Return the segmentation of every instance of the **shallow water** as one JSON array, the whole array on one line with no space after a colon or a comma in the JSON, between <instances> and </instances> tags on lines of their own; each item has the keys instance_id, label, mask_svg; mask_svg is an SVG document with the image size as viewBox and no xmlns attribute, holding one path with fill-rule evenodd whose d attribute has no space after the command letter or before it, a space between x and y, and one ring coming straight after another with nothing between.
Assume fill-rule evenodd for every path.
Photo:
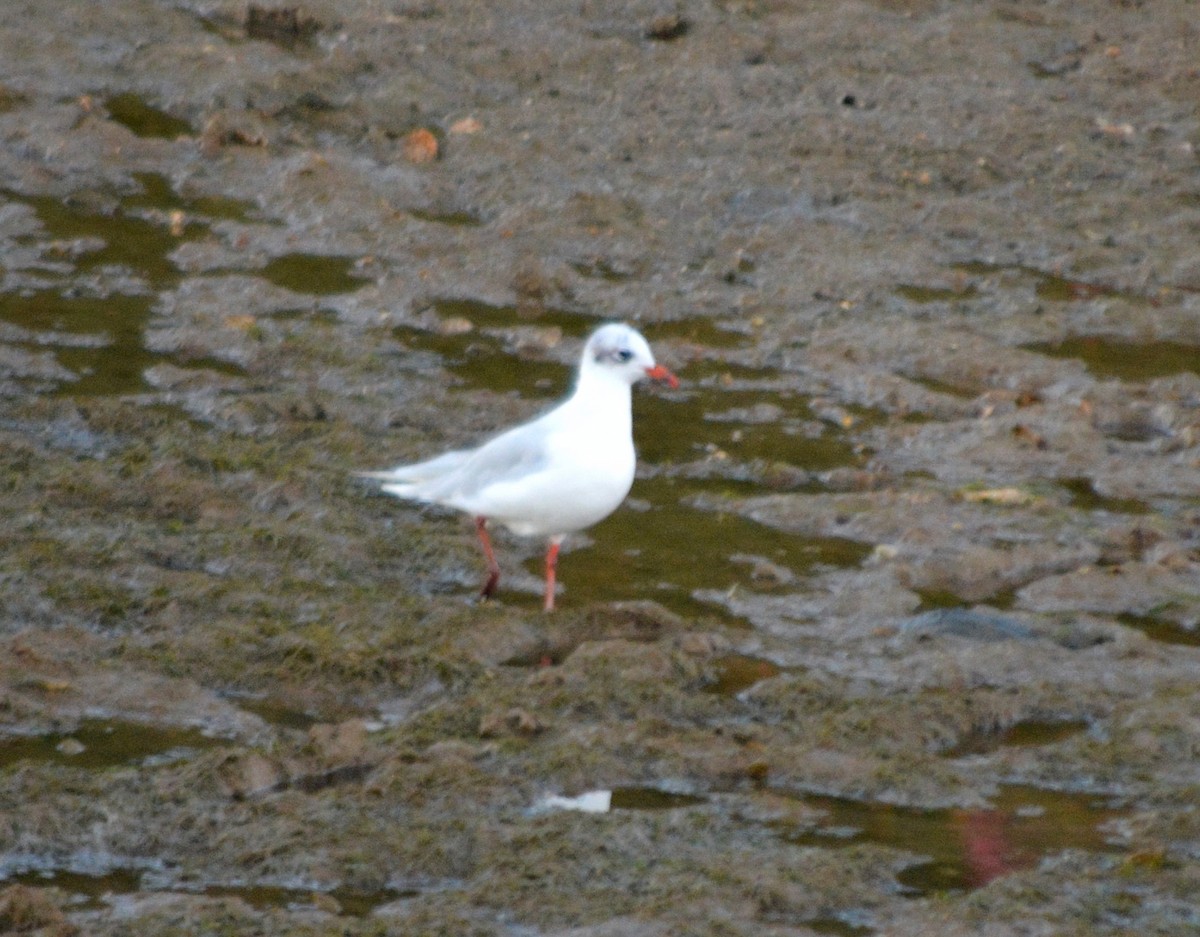
<instances>
[{"instance_id":1,"label":"shallow water","mask_svg":"<svg viewBox=\"0 0 1200 937\"><path fill-rule=\"evenodd\" d=\"M354 257L331 256L302 253L282 255L271 260L258 274L273 284L305 295L322 296L351 292L366 285L370 280L363 276L354 276L352 269L355 262Z\"/></svg>"},{"instance_id":2,"label":"shallow water","mask_svg":"<svg viewBox=\"0 0 1200 937\"><path fill-rule=\"evenodd\" d=\"M140 96L131 92L123 92L105 99L104 104L111 119L127 128L139 137L171 139L192 133L192 127L188 122L147 104Z\"/></svg>"},{"instance_id":3,"label":"shallow water","mask_svg":"<svg viewBox=\"0 0 1200 937\"><path fill-rule=\"evenodd\" d=\"M1 881L33 887L55 887L70 895L69 904L73 909L88 910L107 906L113 896L136 893L142 888L142 872L137 869L120 868L104 872L92 873L53 868L22 871Z\"/></svg>"},{"instance_id":4,"label":"shallow water","mask_svg":"<svg viewBox=\"0 0 1200 937\"><path fill-rule=\"evenodd\" d=\"M22 762L35 761L59 763L85 769L96 770L123 765L155 765L186 759L200 750L221 743L197 729L167 728L120 720L94 719L84 721L73 731L31 736L0 736L0 771Z\"/></svg>"},{"instance_id":5,"label":"shallow water","mask_svg":"<svg viewBox=\"0 0 1200 937\"><path fill-rule=\"evenodd\" d=\"M322 720L313 714L270 699L258 699L239 697L229 694L239 708L258 716L269 724L280 728L301 731L307 731Z\"/></svg>"},{"instance_id":6,"label":"shallow water","mask_svg":"<svg viewBox=\"0 0 1200 937\"><path fill-rule=\"evenodd\" d=\"M1094 335L1072 337L1059 342L1034 343L1022 346L1029 350L1057 358L1079 359L1095 377L1137 383L1184 373L1200 374L1200 345L1163 340L1138 342L1111 336Z\"/></svg>"},{"instance_id":7,"label":"shallow water","mask_svg":"<svg viewBox=\"0 0 1200 937\"><path fill-rule=\"evenodd\" d=\"M782 669L767 659L741 654L729 654L715 661L716 679L705 687L706 692L726 696L735 696L763 680L777 676Z\"/></svg>"},{"instance_id":8,"label":"shallow water","mask_svg":"<svg viewBox=\"0 0 1200 937\"><path fill-rule=\"evenodd\" d=\"M447 225L459 227L477 227L483 224L484 220L478 215L468 210L437 211L409 208L406 212L416 219L430 223Z\"/></svg>"},{"instance_id":9,"label":"shallow water","mask_svg":"<svg viewBox=\"0 0 1200 937\"><path fill-rule=\"evenodd\" d=\"M52 348L58 361L78 378L60 385L61 392L78 397L135 393L147 389L143 373L157 362L170 361L183 366L200 366L228 373L239 370L219 360L159 354L146 349L144 332L159 293L174 288L184 277L168 256L180 243L208 236L212 219L245 217L253 206L228 198L186 198L178 196L162 176L150 172L133 174L140 190L109 199L71 199L3 193L7 199L31 206L42 226L42 233L17 239L22 243L36 246L56 267L37 267L38 287L25 286L0 293L0 319L30 333L28 340L13 343L33 351ZM65 258L69 263L69 272L58 271ZM64 258L63 244L76 244Z\"/></svg>"},{"instance_id":10,"label":"shallow water","mask_svg":"<svg viewBox=\"0 0 1200 937\"><path fill-rule=\"evenodd\" d=\"M913 852L926 857L901 871L897 879L905 893L915 897L932 893L976 889L1005 874L1036 865L1043 857L1063 850L1114 851L1119 849L1101 826L1126 812L1093 795L1053 791L1021 785L1002 785L989 807L977 809L917 809L817 795L800 795L805 804L825 811L825 818L816 826L798 831L783 831L786 838L797 845L829 847L865 841Z\"/></svg>"},{"instance_id":11,"label":"shallow water","mask_svg":"<svg viewBox=\"0 0 1200 937\"><path fill-rule=\"evenodd\" d=\"M1104 825L1129 812L1091 794L1054 791L1025 785L1001 785L988 806L977 808L920 809L847 798L778 790L773 793L798 801L821 817L802 826L789 822L769 824L790 844L831 850L865 842L917 854L919 858L896 874L897 887L908 897L972 890L1006 874L1032 867L1047 856L1069 849L1103 852L1122 851ZM573 798L549 797L535 813L550 809L566 809L601 814L619 810L715 809L708 797L647 786L632 786L592 792ZM1043 731L1027 728L1016 731L999 744L1046 744ZM1038 740L1022 738L1023 733L1037 734Z\"/></svg>"},{"instance_id":12,"label":"shallow water","mask_svg":"<svg viewBox=\"0 0 1200 937\"><path fill-rule=\"evenodd\" d=\"M1132 498L1122 498L1102 495L1096 491L1093 482L1087 478L1059 479L1058 484L1071 493L1071 506L1081 510L1129 514L1150 514L1150 506L1140 499Z\"/></svg>"},{"instance_id":13,"label":"shallow water","mask_svg":"<svg viewBox=\"0 0 1200 937\"><path fill-rule=\"evenodd\" d=\"M1079 720L1055 721L1025 720L1003 728L973 731L944 753L947 757L962 757L970 755L985 754L1007 746L1021 747L1047 745L1062 741L1086 730L1089 723Z\"/></svg>"},{"instance_id":14,"label":"shallow water","mask_svg":"<svg viewBox=\"0 0 1200 937\"><path fill-rule=\"evenodd\" d=\"M1122 289L1107 284L1071 278L1048 272L1026 264L1004 264L977 261L951 265L952 269L961 274L984 279L1001 275L1010 275L1026 283L1032 282L1034 294L1040 299L1057 303L1075 302L1101 298L1119 298L1133 305L1158 305L1157 299L1136 292Z\"/></svg>"},{"instance_id":15,"label":"shallow water","mask_svg":"<svg viewBox=\"0 0 1200 937\"><path fill-rule=\"evenodd\" d=\"M802 537L760 524L735 513L704 510L689 506L688 498L712 485L667 477L637 480L631 493L645 509L622 508L588 532L594 543L588 550L564 554L559 563L560 580L566 584L565 599L574 602L611 600L613 596L633 598L650 597L677 612L718 614L722 607L695 599L701 590L731 590L774 591L787 583L755 580L755 565L740 558L759 557L795 575L803 575L818 566L856 566L870 554L870 545L837 537Z\"/></svg>"},{"instance_id":16,"label":"shallow water","mask_svg":"<svg viewBox=\"0 0 1200 937\"><path fill-rule=\"evenodd\" d=\"M1164 643L1193 647L1200 647L1200 627L1185 627L1178 623L1159 616L1127 613L1116 616L1117 620L1122 624L1140 631L1152 640Z\"/></svg>"},{"instance_id":17,"label":"shallow water","mask_svg":"<svg viewBox=\"0 0 1200 937\"><path fill-rule=\"evenodd\" d=\"M196 893L211 897L236 898L257 909L313 909L354 917L366 917L382 904L419 894L416 890L387 888L376 891L365 891L344 887L328 890L265 884L250 885L210 884L194 887L174 887L156 888L144 870L131 867L120 867L105 871L90 872L51 867L45 867L17 873L0 880L33 887L54 887L66 893L71 909L82 910L94 909L111 905L116 897L148 891Z\"/></svg>"},{"instance_id":18,"label":"shallow water","mask_svg":"<svg viewBox=\"0 0 1200 937\"><path fill-rule=\"evenodd\" d=\"M663 810L702 805L706 799L701 796L667 791L652 787L621 787L613 789L610 804L612 810Z\"/></svg>"},{"instance_id":19,"label":"shallow water","mask_svg":"<svg viewBox=\"0 0 1200 937\"><path fill-rule=\"evenodd\" d=\"M827 916L811 919L804 922L806 927L820 934L828 934L837 937L864 937L875 932L874 928L863 924L854 923L853 917L858 915L846 915L845 917Z\"/></svg>"}]
</instances>

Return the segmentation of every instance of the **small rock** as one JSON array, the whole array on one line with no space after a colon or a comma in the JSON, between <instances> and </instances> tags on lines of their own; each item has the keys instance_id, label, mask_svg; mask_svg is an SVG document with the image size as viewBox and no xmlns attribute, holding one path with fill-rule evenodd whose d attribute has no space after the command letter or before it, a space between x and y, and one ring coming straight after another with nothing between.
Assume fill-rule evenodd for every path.
<instances>
[{"instance_id":1,"label":"small rock","mask_svg":"<svg viewBox=\"0 0 1200 937\"><path fill-rule=\"evenodd\" d=\"M432 132L424 128L418 128L407 135L403 142L403 156L410 162L416 164L423 164L435 161L439 155L439 144Z\"/></svg>"},{"instance_id":2,"label":"small rock","mask_svg":"<svg viewBox=\"0 0 1200 937\"><path fill-rule=\"evenodd\" d=\"M331 915L338 915L342 913L342 906L338 900L332 895L324 892L314 892L311 897L312 906L321 911Z\"/></svg>"},{"instance_id":3,"label":"small rock","mask_svg":"<svg viewBox=\"0 0 1200 937\"><path fill-rule=\"evenodd\" d=\"M59 742L55 747L56 751L67 756L75 756L81 754L86 751L86 747L78 740L74 738L66 738Z\"/></svg>"},{"instance_id":4,"label":"small rock","mask_svg":"<svg viewBox=\"0 0 1200 937\"><path fill-rule=\"evenodd\" d=\"M337 724L316 724L309 729L309 743L320 758L328 763L346 763L359 760L364 752L367 730L365 721L360 719L353 719Z\"/></svg>"},{"instance_id":5,"label":"small rock","mask_svg":"<svg viewBox=\"0 0 1200 937\"><path fill-rule=\"evenodd\" d=\"M13 935L20 934L42 937L73 937L80 932L54 904L48 890L19 885L13 885L0 892L0 932Z\"/></svg>"},{"instance_id":6,"label":"small rock","mask_svg":"<svg viewBox=\"0 0 1200 937\"><path fill-rule=\"evenodd\" d=\"M479 733L482 738L495 738L505 736L524 736L529 737L545 731L546 727L537 716L521 708L513 708L503 712L493 712L485 715L480 719Z\"/></svg>"},{"instance_id":7,"label":"small rock","mask_svg":"<svg viewBox=\"0 0 1200 937\"><path fill-rule=\"evenodd\" d=\"M1027 505L1033 502L1036 498L1030 493L1014 487L974 490L964 490L958 493L962 500L973 503L983 503L1010 506L1020 506Z\"/></svg>"},{"instance_id":8,"label":"small rock","mask_svg":"<svg viewBox=\"0 0 1200 937\"><path fill-rule=\"evenodd\" d=\"M216 156L223 148L231 146L266 147L269 143L269 138L262 118L257 118L248 113L227 114L218 113L210 117L203 128L199 140L200 149L207 156Z\"/></svg>"},{"instance_id":9,"label":"small rock","mask_svg":"<svg viewBox=\"0 0 1200 937\"><path fill-rule=\"evenodd\" d=\"M436 330L438 334L445 336L455 336L469 333L474 330L474 325L470 320L462 316L452 316L441 320L437 323Z\"/></svg>"},{"instance_id":10,"label":"small rock","mask_svg":"<svg viewBox=\"0 0 1200 937\"><path fill-rule=\"evenodd\" d=\"M251 752L234 754L225 759L218 767L218 775L227 795L235 799L242 799L277 788L283 782L283 771L275 762L257 753Z\"/></svg>"},{"instance_id":11,"label":"small rock","mask_svg":"<svg viewBox=\"0 0 1200 937\"><path fill-rule=\"evenodd\" d=\"M684 630L684 620L658 603L650 600L615 602L596 607L589 612L589 625L591 631L609 638L620 638L632 641L653 641L666 634Z\"/></svg>"},{"instance_id":12,"label":"small rock","mask_svg":"<svg viewBox=\"0 0 1200 937\"><path fill-rule=\"evenodd\" d=\"M728 640L719 635L708 633L699 633L691 632L679 636L677 646L681 652L690 656L704 658L711 657L718 653L724 653L728 651L730 646Z\"/></svg>"},{"instance_id":13,"label":"small rock","mask_svg":"<svg viewBox=\"0 0 1200 937\"><path fill-rule=\"evenodd\" d=\"M449 128L449 133L464 135L478 133L482 128L482 124L476 117L470 116L455 121Z\"/></svg>"},{"instance_id":14,"label":"small rock","mask_svg":"<svg viewBox=\"0 0 1200 937\"><path fill-rule=\"evenodd\" d=\"M766 558L750 554L733 554L728 558L733 562L750 566L751 579L756 582L777 585L787 584L794 581L795 576L791 570Z\"/></svg>"},{"instance_id":15,"label":"small rock","mask_svg":"<svg viewBox=\"0 0 1200 937\"><path fill-rule=\"evenodd\" d=\"M650 23L645 32L646 38L657 41L672 41L685 36L690 27L689 23L681 14L674 13L657 16Z\"/></svg>"}]
</instances>

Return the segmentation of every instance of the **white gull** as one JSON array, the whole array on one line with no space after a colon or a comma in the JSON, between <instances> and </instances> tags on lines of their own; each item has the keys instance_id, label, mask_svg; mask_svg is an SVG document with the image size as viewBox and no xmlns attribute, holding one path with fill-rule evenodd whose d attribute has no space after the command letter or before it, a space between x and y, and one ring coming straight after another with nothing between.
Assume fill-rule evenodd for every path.
<instances>
[{"instance_id":1,"label":"white gull","mask_svg":"<svg viewBox=\"0 0 1200 937\"><path fill-rule=\"evenodd\" d=\"M534 420L505 431L475 449L457 450L423 462L359 475L384 481L382 490L405 499L447 506L473 515L487 561L488 576L480 594L486 598L494 594L501 575L486 528L489 521L500 523L519 535L548 537L544 607L548 611L554 608L557 556L564 536L593 525L613 512L627 496L633 481L636 461L632 435L631 385L646 377L678 387L677 377L656 361L643 335L625 324L608 324L595 331L585 345L572 394L560 405Z\"/></svg>"}]
</instances>

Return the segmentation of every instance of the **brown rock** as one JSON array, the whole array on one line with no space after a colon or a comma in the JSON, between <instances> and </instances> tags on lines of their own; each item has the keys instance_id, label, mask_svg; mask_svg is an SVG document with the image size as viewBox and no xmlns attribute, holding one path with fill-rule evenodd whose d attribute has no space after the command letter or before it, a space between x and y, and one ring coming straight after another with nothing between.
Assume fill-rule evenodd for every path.
<instances>
[{"instance_id":1,"label":"brown rock","mask_svg":"<svg viewBox=\"0 0 1200 937\"><path fill-rule=\"evenodd\" d=\"M411 132L403 140L403 155L410 163L421 164L433 162L439 157L439 145L435 136L428 129L420 128Z\"/></svg>"},{"instance_id":2,"label":"brown rock","mask_svg":"<svg viewBox=\"0 0 1200 937\"><path fill-rule=\"evenodd\" d=\"M277 763L257 753L251 752L231 755L218 766L218 775L227 795L235 799L242 799L271 790L279 786L283 780L283 771Z\"/></svg>"}]
</instances>

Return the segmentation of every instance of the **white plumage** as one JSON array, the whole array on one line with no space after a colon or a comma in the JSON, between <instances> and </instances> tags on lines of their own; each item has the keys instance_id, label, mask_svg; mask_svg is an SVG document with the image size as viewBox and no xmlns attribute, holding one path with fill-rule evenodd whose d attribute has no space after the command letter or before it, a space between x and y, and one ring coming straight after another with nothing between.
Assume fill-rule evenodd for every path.
<instances>
[{"instance_id":1,"label":"white plumage","mask_svg":"<svg viewBox=\"0 0 1200 937\"><path fill-rule=\"evenodd\" d=\"M382 490L402 498L448 506L473 515L488 560L489 576L482 595L491 596L500 577L486 529L487 521L499 522L519 535L548 537L545 608L553 609L557 551L565 535L588 527L614 512L630 490L635 472L635 454L632 436L631 387L645 376L677 387L678 381L670 371L655 362L646 340L635 330L624 324L609 324L595 331L584 347L573 393L559 406L531 422L514 427L474 449L453 451L420 463L360 475L383 480Z\"/></svg>"}]
</instances>

